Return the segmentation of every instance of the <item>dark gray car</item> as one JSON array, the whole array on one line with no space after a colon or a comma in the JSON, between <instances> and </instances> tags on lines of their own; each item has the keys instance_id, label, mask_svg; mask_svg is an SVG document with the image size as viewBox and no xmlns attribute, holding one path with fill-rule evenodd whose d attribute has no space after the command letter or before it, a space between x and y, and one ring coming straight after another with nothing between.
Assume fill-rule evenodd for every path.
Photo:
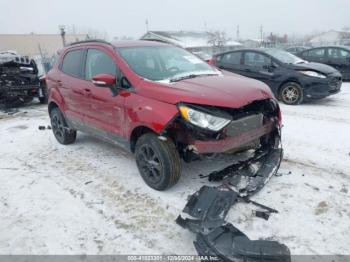
<instances>
[{"instance_id":1,"label":"dark gray car","mask_svg":"<svg viewBox=\"0 0 350 262\"><path fill-rule=\"evenodd\" d=\"M311 62L316 62L326 64L335 68L342 74L344 80L350 80L350 47L342 46L326 46L322 47L319 47L306 50L296 54L301 58Z\"/></svg>"}]
</instances>

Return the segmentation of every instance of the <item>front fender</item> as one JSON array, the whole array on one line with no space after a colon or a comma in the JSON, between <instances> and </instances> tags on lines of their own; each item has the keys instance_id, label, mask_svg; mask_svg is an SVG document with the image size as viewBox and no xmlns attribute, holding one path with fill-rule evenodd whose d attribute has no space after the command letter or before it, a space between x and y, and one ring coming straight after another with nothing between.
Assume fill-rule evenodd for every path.
<instances>
[{"instance_id":1,"label":"front fender","mask_svg":"<svg viewBox=\"0 0 350 262\"><path fill-rule=\"evenodd\" d=\"M171 104L152 99L137 95L138 94L133 94L125 101L125 118L127 125L125 125L126 129L125 132L126 136L130 141L131 134L134 129L141 126L146 127L154 131L155 133L160 134L167 125L178 113L178 109L176 105Z\"/></svg>"}]
</instances>

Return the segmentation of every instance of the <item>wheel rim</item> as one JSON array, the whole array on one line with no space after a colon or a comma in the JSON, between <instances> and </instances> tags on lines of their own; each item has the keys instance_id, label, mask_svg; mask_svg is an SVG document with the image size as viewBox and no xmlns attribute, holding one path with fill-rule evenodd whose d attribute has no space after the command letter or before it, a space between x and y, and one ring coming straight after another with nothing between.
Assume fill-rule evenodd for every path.
<instances>
[{"instance_id":1,"label":"wheel rim","mask_svg":"<svg viewBox=\"0 0 350 262\"><path fill-rule=\"evenodd\" d=\"M299 91L297 87L293 86L289 86L285 88L284 88L282 92L282 96L284 101L288 103L294 103L298 101L299 97Z\"/></svg>"},{"instance_id":2,"label":"wheel rim","mask_svg":"<svg viewBox=\"0 0 350 262\"><path fill-rule=\"evenodd\" d=\"M141 170L144 175L151 183L155 184L161 181L162 177L161 175L162 173L162 169L160 161L158 156L150 145L143 145L140 149L138 156L138 163Z\"/></svg>"},{"instance_id":3,"label":"wheel rim","mask_svg":"<svg viewBox=\"0 0 350 262\"><path fill-rule=\"evenodd\" d=\"M60 139L62 139L64 135L64 125L61 119L56 115L55 114L52 118L52 128L55 135L57 137Z\"/></svg>"}]
</instances>

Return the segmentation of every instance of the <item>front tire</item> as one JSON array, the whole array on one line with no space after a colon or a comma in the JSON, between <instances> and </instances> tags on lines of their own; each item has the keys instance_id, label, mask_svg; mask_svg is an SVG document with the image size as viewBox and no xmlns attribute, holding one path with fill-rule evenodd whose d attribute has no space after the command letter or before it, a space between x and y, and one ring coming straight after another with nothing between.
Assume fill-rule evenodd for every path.
<instances>
[{"instance_id":1,"label":"front tire","mask_svg":"<svg viewBox=\"0 0 350 262\"><path fill-rule=\"evenodd\" d=\"M282 102L288 105L297 105L303 102L303 92L302 88L298 83L294 82L288 82L283 85L280 90L279 97Z\"/></svg>"},{"instance_id":2,"label":"front tire","mask_svg":"<svg viewBox=\"0 0 350 262\"><path fill-rule=\"evenodd\" d=\"M53 131L54 135L58 142L65 145L74 143L76 139L76 135L78 133L74 130L70 129L66 123L66 122L63 115L59 109L60 108L53 108L50 113L52 131Z\"/></svg>"},{"instance_id":3,"label":"front tire","mask_svg":"<svg viewBox=\"0 0 350 262\"><path fill-rule=\"evenodd\" d=\"M154 133L146 133L137 140L135 151L136 162L140 173L143 179L147 185L156 190L161 191L168 189L177 183L181 175L181 161L177 150L173 142L168 139L166 141L160 140Z\"/></svg>"}]
</instances>

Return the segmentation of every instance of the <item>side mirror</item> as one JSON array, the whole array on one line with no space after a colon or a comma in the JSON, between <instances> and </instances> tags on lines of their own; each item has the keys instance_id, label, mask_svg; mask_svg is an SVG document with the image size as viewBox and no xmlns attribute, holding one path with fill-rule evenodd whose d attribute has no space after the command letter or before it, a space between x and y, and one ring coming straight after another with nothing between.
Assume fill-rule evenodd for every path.
<instances>
[{"instance_id":1,"label":"side mirror","mask_svg":"<svg viewBox=\"0 0 350 262\"><path fill-rule=\"evenodd\" d=\"M111 88L116 85L117 81L117 79L115 76L108 74L97 74L99 75L95 75L92 79L92 83L97 86L100 87L107 87Z\"/></svg>"},{"instance_id":2,"label":"side mirror","mask_svg":"<svg viewBox=\"0 0 350 262\"><path fill-rule=\"evenodd\" d=\"M272 63L273 64L268 65L264 65L263 68L266 70L270 72L277 68L277 66L276 65Z\"/></svg>"}]
</instances>

